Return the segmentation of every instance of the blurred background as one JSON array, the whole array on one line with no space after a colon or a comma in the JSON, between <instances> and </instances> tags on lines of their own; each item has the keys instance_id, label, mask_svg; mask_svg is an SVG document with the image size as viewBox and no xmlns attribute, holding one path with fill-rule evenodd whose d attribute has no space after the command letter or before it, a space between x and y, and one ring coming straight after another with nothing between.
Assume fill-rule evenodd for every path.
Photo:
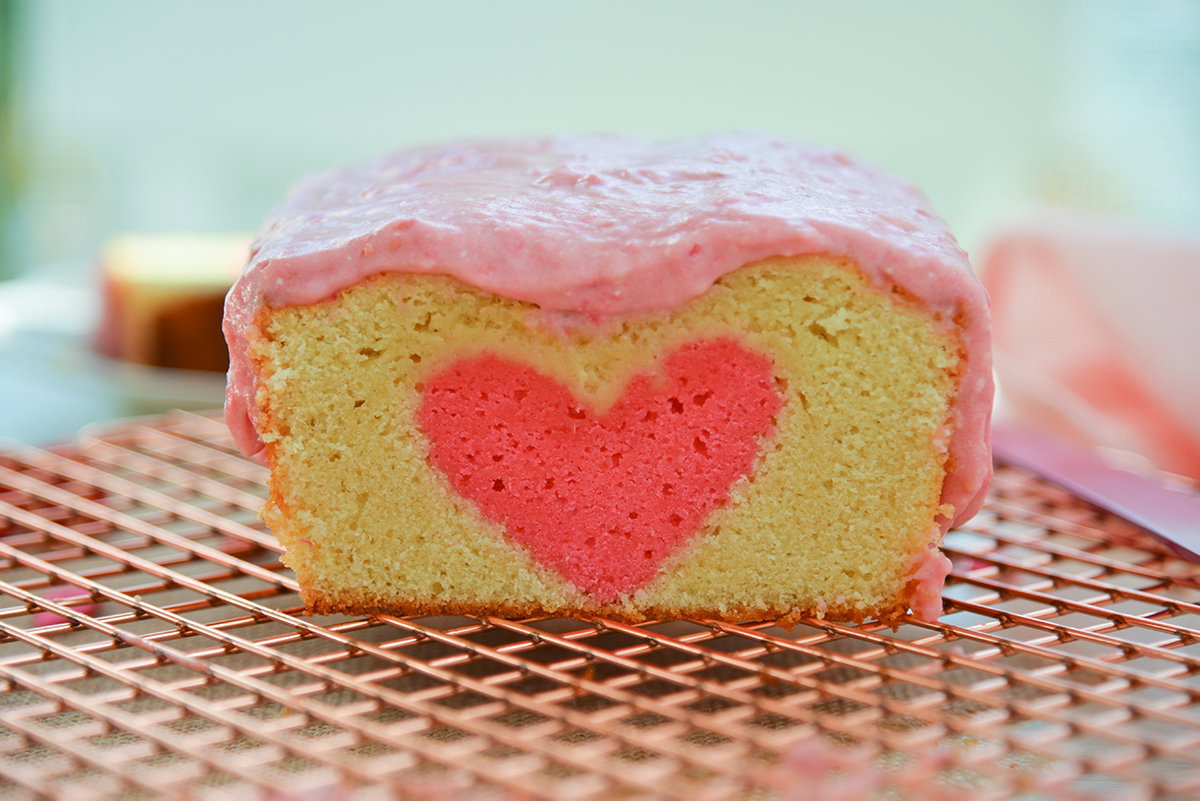
<instances>
[{"instance_id":1,"label":"blurred background","mask_svg":"<svg viewBox=\"0 0 1200 801\"><path fill-rule=\"evenodd\" d=\"M727 129L759 129L846 148L922 185L975 259L1010 218L1049 205L1109 216L1186 237L1200 234L1200 3L1193 0L945 0L721 3L702 0L451 2L208 0L203 3L164 3L147 0L0 0L0 400L0 435L38 443L64 437L89 421L180 401L208 402L212 390L178 383L156 398L154 376L121 377L82 354L99 317L98 254L118 233L249 233L299 174L431 139L618 130L664 139Z\"/></svg>"}]
</instances>

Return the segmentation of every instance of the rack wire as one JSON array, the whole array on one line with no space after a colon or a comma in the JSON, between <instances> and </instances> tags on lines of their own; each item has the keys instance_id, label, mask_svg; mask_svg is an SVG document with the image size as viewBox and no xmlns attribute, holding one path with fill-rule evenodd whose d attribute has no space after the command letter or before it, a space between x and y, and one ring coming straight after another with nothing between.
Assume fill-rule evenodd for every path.
<instances>
[{"instance_id":1,"label":"rack wire","mask_svg":"<svg viewBox=\"0 0 1200 801\"><path fill-rule=\"evenodd\" d=\"M1022 798L1186 799L1200 797L1200 566L1182 561L1134 528L1020 471L1000 465L989 504L970 524L949 534L945 549L956 565L944 591L945 613L936 625L909 620L895 629L808 619L788 632L767 623L694 620L625 625L605 620L305 616L292 575L279 561L281 548L256 517L266 493L264 468L239 456L217 416L180 413L93 429L68 446L42 450L13 443L0 449L0 798L356 799L361 798L565 799Z\"/></svg>"}]
</instances>

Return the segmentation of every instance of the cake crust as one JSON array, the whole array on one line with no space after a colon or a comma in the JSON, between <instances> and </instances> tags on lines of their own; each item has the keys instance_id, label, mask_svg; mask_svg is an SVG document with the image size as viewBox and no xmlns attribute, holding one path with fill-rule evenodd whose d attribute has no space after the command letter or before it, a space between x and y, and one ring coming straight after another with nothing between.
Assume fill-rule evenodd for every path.
<instances>
[{"instance_id":1,"label":"cake crust","mask_svg":"<svg viewBox=\"0 0 1200 801\"><path fill-rule=\"evenodd\" d=\"M535 604L483 604L449 601L433 598L421 600L367 599L348 594L314 591L305 595L306 613L313 615L342 614L365 615L388 614L403 617L423 617L456 616L481 618L490 616L514 620L562 617L601 617L596 613L545 607ZM875 621L898 627L907 617L908 605L900 602L887 607L880 607L868 613L849 607L836 607L812 610L790 606L729 607L717 610L709 608L649 607L633 612L619 610L604 614L605 618L628 624L668 620L715 620L728 623L769 620L789 632L806 618L824 618L854 625Z\"/></svg>"}]
</instances>

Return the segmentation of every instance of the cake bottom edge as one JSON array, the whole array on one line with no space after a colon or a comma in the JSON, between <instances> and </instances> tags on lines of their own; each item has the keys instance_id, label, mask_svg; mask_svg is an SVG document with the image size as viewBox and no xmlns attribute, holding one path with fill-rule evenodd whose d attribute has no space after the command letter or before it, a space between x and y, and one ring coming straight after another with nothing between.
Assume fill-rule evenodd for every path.
<instances>
[{"instance_id":1,"label":"cake bottom edge","mask_svg":"<svg viewBox=\"0 0 1200 801\"><path fill-rule=\"evenodd\" d=\"M605 619L627 624L689 620L710 620L733 624L771 622L789 632L806 619L857 625L875 621L895 628L911 618L906 603L899 601L893 604L864 610L848 606L827 606L822 607L762 605L728 605L721 608L671 608L655 606L607 605L592 608L574 607L547 607L537 603L484 603L467 600L443 600L393 597L389 598L353 597L302 587L301 595L309 615L343 614L373 616L383 614L401 617L495 617L512 620L536 618Z\"/></svg>"}]
</instances>

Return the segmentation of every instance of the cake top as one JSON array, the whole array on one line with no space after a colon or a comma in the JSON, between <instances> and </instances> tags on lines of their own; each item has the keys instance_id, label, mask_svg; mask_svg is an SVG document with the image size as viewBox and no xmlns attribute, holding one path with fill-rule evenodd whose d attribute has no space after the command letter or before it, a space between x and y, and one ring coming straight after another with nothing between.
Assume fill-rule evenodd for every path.
<instances>
[{"instance_id":1,"label":"cake top","mask_svg":"<svg viewBox=\"0 0 1200 801\"><path fill-rule=\"evenodd\" d=\"M225 327L232 357L225 416L242 451L253 454L263 447L253 426L254 378L245 340L261 308L318 302L372 275L388 271L448 275L477 288L585 320L666 311L696 298L724 274L764 257L821 254L853 260L875 285L923 304L959 326L968 357L954 411L957 432L950 445L952 469L943 498L964 518L978 509L991 467L985 441L992 394L987 299L963 252L921 192L912 185L836 151L760 134L734 133L661 143L617 135L455 143L395 152L365 163L336 169L299 182L262 224L243 274L227 298Z\"/></svg>"},{"instance_id":2,"label":"cake top","mask_svg":"<svg viewBox=\"0 0 1200 801\"><path fill-rule=\"evenodd\" d=\"M456 143L390 153L376 160L319 174L295 184L285 201L269 214L258 234L237 296L274 306L314 303L372 274L390 270L448 274L481 289L548 308L600 316L669 310L703 293L719 276L761 257L819 252L858 257L886 242L896 255L940 263L939 273L971 273L965 255L917 188L835 151L755 134L729 134L667 142L608 136Z\"/></svg>"}]
</instances>

